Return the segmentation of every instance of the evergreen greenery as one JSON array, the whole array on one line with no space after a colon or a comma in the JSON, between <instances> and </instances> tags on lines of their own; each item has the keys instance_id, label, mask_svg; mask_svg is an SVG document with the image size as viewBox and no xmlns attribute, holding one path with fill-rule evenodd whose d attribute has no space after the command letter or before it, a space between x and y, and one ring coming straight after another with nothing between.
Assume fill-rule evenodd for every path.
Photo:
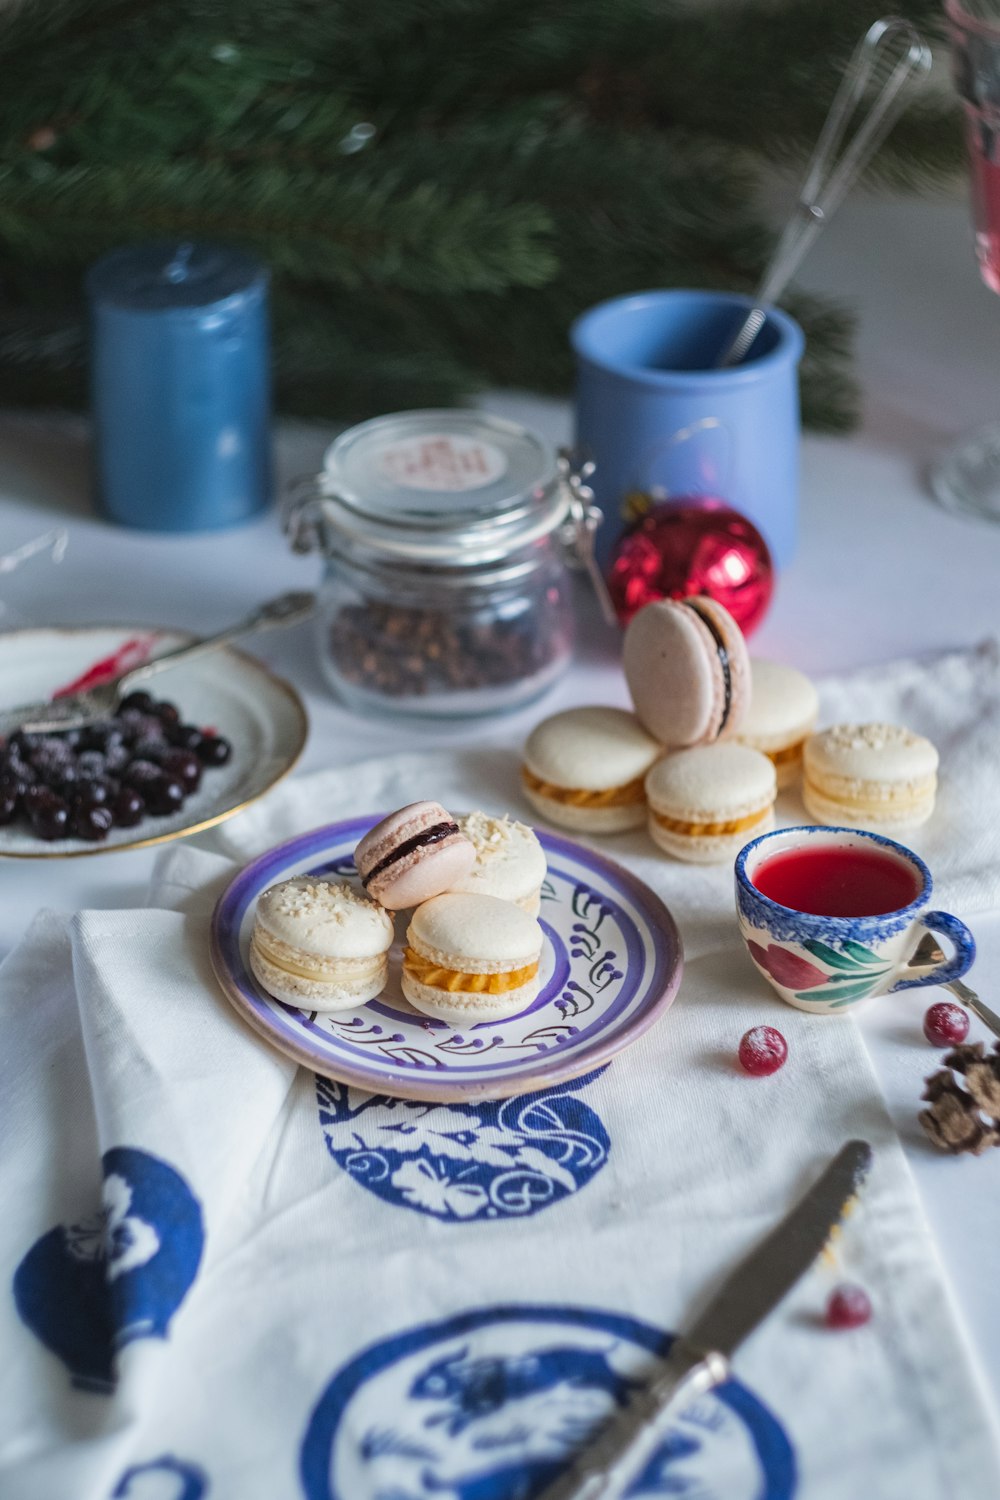
<instances>
[{"instance_id":1,"label":"evergreen greenery","mask_svg":"<svg viewBox=\"0 0 1000 1500\"><path fill-rule=\"evenodd\" d=\"M762 169L803 160L815 139L843 62L874 15L870 0L688 0L171 0L30 0L0 22L0 402L78 404L85 389L81 272L99 253L124 242L159 236L212 237L255 248L274 270L275 356L278 404L283 411L346 419L403 406L444 404L489 383L564 392L572 376L566 330L575 313L603 297L659 284L752 288L772 242L757 200ZM795 293L786 301L809 335L802 389L807 420L828 430L849 426L855 411L847 312ZM920 185L954 169L960 152L954 107L944 89L909 108L875 168L895 184ZM938 0L908 0L896 6L932 36L940 25Z\"/></svg>"}]
</instances>

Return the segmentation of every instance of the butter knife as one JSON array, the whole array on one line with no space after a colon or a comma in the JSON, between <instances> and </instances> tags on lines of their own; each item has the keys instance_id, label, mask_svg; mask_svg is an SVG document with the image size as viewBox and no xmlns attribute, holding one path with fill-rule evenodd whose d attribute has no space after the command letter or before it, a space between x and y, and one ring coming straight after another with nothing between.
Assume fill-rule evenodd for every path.
<instances>
[{"instance_id":1,"label":"butter knife","mask_svg":"<svg viewBox=\"0 0 1000 1500\"><path fill-rule=\"evenodd\" d=\"M869 1172L873 1157L870 1145L857 1139L847 1143L797 1205L754 1251L732 1272L700 1316L674 1342L659 1374L588 1444L537 1500L618 1500L649 1461L662 1439L662 1418L677 1401L689 1401L728 1379L734 1349L766 1318L820 1254Z\"/></svg>"}]
</instances>

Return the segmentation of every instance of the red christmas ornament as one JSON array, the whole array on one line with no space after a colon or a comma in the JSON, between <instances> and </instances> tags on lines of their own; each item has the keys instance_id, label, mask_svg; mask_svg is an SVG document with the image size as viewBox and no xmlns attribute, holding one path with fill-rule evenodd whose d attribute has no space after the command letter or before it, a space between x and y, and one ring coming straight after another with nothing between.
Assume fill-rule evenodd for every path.
<instances>
[{"instance_id":1,"label":"red christmas ornament","mask_svg":"<svg viewBox=\"0 0 1000 1500\"><path fill-rule=\"evenodd\" d=\"M705 496L650 503L616 545L607 580L618 617L623 627L646 604L664 598L679 599L701 594L709 595L729 610L747 636L760 624L770 604L774 582L773 565L767 544L758 530L747 518L720 499Z\"/></svg>"}]
</instances>

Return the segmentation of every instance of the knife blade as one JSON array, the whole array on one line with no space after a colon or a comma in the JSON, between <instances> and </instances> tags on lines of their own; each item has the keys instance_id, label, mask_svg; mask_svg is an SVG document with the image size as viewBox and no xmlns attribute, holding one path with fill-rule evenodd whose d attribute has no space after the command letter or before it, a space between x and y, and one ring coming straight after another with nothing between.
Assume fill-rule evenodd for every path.
<instances>
[{"instance_id":1,"label":"knife blade","mask_svg":"<svg viewBox=\"0 0 1000 1500\"><path fill-rule=\"evenodd\" d=\"M628 1403L575 1458L561 1476L539 1496L539 1500L608 1500L621 1495L660 1439L660 1419L676 1399L704 1393L729 1378L730 1358L738 1346L772 1311L819 1256L867 1177L874 1157L869 1143L856 1140L847 1142L810 1189L768 1236L737 1266L688 1329L675 1339L661 1372Z\"/></svg>"}]
</instances>

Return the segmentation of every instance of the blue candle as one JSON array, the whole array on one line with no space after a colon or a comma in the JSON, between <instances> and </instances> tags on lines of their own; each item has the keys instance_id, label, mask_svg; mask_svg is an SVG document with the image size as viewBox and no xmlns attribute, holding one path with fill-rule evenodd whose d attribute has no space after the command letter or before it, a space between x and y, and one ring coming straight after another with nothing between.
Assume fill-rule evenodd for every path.
<instances>
[{"instance_id":1,"label":"blue candle","mask_svg":"<svg viewBox=\"0 0 1000 1500\"><path fill-rule=\"evenodd\" d=\"M91 311L91 383L98 505L110 519L131 526L174 532L227 527L244 521L263 510L271 494L267 270L249 256L224 246L173 242L128 246L103 257L89 271L86 282Z\"/></svg>"}]
</instances>

